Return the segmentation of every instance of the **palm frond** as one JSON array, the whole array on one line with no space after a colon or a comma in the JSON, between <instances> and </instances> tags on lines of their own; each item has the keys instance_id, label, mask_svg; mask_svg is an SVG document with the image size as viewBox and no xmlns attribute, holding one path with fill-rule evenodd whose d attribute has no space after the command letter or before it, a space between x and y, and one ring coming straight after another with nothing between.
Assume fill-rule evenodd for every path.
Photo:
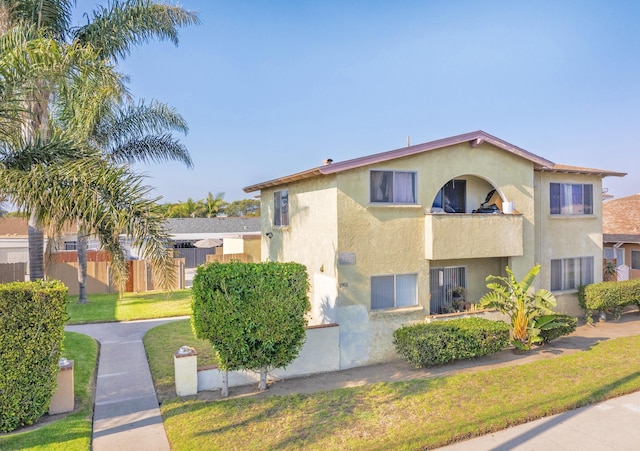
<instances>
[{"instance_id":1,"label":"palm frond","mask_svg":"<svg viewBox=\"0 0 640 451\"><path fill-rule=\"evenodd\" d=\"M86 25L73 30L74 37L82 43L92 45L105 58L122 59L129 55L132 47L148 42L153 39L168 40L177 45L178 41L178 28L183 26L199 24L199 19L197 14L179 7L164 4L160 4L147 0L127 0L123 1L113 0L107 8L100 6L94 12Z\"/></svg>"},{"instance_id":2,"label":"palm frond","mask_svg":"<svg viewBox=\"0 0 640 451\"><path fill-rule=\"evenodd\" d=\"M22 24L32 25L38 28L48 37L61 41L63 40L70 26L72 13L72 2L68 0L5 0L3 5L8 16L8 21L11 25Z\"/></svg>"},{"instance_id":3,"label":"palm frond","mask_svg":"<svg viewBox=\"0 0 640 451\"><path fill-rule=\"evenodd\" d=\"M180 161L190 168L193 164L191 158L185 146L169 134L161 135L149 135L138 138L132 138L127 141L112 148L109 155L115 162L122 163L130 163L139 162L146 163L153 162Z\"/></svg>"}]
</instances>

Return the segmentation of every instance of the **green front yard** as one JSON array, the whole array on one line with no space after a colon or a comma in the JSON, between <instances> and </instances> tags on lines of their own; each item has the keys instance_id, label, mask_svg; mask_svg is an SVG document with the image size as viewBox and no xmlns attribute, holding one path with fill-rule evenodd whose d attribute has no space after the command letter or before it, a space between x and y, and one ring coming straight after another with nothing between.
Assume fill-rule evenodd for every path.
<instances>
[{"instance_id":1,"label":"green front yard","mask_svg":"<svg viewBox=\"0 0 640 451\"><path fill-rule=\"evenodd\" d=\"M640 336L611 340L598 344L591 350L523 365L408 382L380 383L362 387L307 394L209 401L173 398L165 401L161 406L165 426L173 449L406 449L433 448L470 437L484 434L538 418L640 390L640 373L637 363L640 359ZM153 377L157 380L160 376L156 365L152 364ZM160 338L147 339L148 347Z\"/></svg>"},{"instance_id":2,"label":"green front yard","mask_svg":"<svg viewBox=\"0 0 640 451\"><path fill-rule=\"evenodd\" d=\"M118 300L118 294L96 294L88 296L88 304L77 304L78 296L68 296L67 309L69 316L68 324L76 324L115 321L123 321L191 315L191 289L185 289L167 293L159 292L137 293L125 293L122 300Z\"/></svg>"}]
</instances>

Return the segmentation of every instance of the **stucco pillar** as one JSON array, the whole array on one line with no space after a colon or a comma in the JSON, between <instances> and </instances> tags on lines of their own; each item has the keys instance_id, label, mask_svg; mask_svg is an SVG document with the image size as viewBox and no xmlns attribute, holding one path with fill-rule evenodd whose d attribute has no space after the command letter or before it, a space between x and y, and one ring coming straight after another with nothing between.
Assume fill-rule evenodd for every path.
<instances>
[{"instance_id":1,"label":"stucco pillar","mask_svg":"<svg viewBox=\"0 0 640 451\"><path fill-rule=\"evenodd\" d=\"M57 388L51 400L49 408L49 414L51 415L74 411L74 361L61 358L59 362L59 371L57 377Z\"/></svg>"},{"instance_id":2,"label":"stucco pillar","mask_svg":"<svg viewBox=\"0 0 640 451\"><path fill-rule=\"evenodd\" d=\"M198 390L197 371L197 352L194 348L184 345L174 354L174 362L175 380L176 394L179 396L188 396L197 394Z\"/></svg>"}]
</instances>

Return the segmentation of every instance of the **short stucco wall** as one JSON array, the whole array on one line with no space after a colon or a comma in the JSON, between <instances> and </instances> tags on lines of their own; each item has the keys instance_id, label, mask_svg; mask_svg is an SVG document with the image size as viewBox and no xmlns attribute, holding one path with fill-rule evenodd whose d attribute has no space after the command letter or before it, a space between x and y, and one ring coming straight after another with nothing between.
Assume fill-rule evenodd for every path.
<instances>
[{"instance_id":1,"label":"short stucco wall","mask_svg":"<svg viewBox=\"0 0 640 451\"><path fill-rule=\"evenodd\" d=\"M557 305L554 309L554 311L565 314L577 317L581 317L585 315L585 310L580 307L577 292L573 291L572 292L562 293L554 293L555 299L556 297Z\"/></svg>"},{"instance_id":2,"label":"short stucco wall","mask_svg":"<svg viewBox=\"0 0 640 451\"><path fill-rule=\"evenodd\" d=\"M339 338L340 328L336 323L316 326L311 326L307 328L306 340L297 359L285 369L276 369L269 372L268 379L274 380L297 377L319 373L336 371L340 370L340 361ZM222 389L222 372L216 367L198 368L198 391ZM251 371L233 371L228 374L228 387L248 385L259 382L259 374Z\"/></svg>"}]
</instances>

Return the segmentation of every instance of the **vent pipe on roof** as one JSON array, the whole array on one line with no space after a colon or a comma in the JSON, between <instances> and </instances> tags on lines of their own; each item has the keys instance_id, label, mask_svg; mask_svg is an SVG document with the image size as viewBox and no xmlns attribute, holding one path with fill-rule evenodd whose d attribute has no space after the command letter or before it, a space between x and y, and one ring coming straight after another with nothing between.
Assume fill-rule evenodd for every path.
<instances>
[{"instance_id":1,"label":"vent pipe on roof","mask_svg":"<svg viewBox=\"0 0 640 451\"><path fill-rule=\"evenodd\" d=\"M323 163L324 165L328 165L332 164L333 160L329 158L324 160L323 159Z\"/></svg>"}]
</instances>

